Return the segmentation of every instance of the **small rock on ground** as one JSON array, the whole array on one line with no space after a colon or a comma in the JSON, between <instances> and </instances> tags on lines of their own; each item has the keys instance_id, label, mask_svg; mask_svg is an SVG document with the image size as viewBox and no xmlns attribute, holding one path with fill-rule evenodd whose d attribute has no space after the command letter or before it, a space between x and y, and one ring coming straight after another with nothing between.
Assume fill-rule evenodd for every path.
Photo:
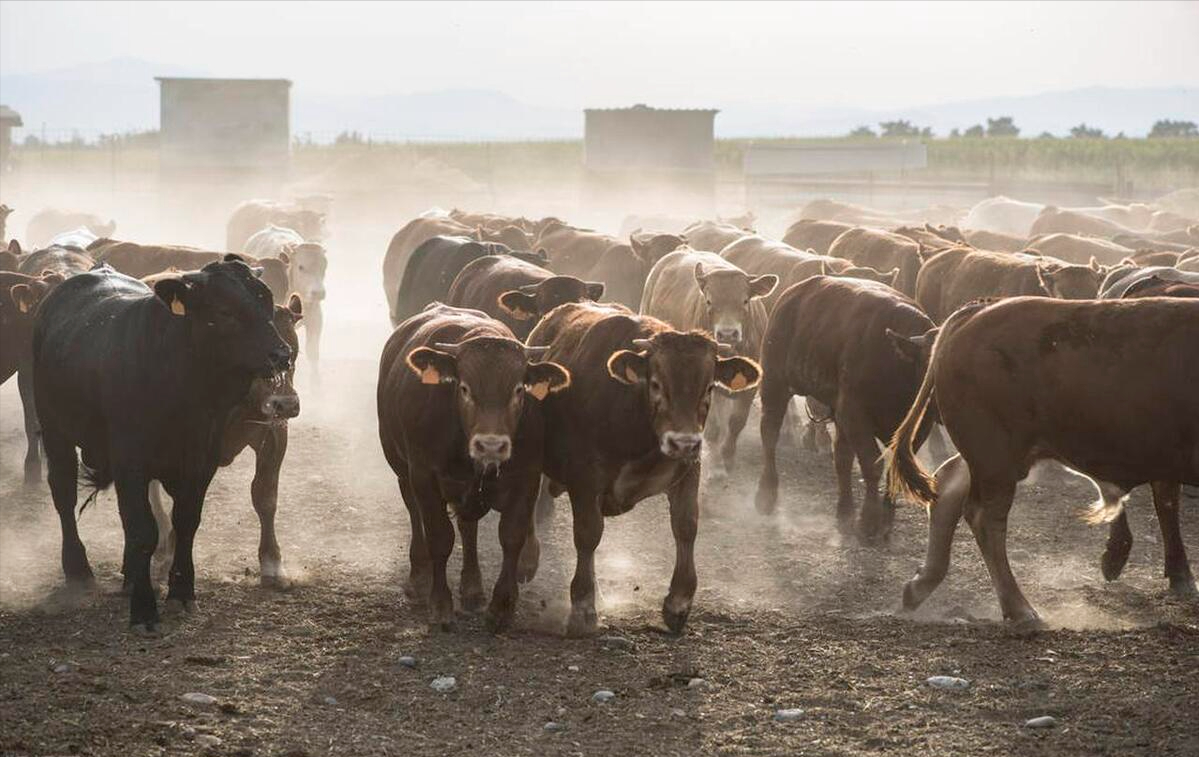
<instances>
[{"instance_id":1,"label":"small rock on ground","mask_svg":"<svg viewBox=\"0 0 1199 757\"><path fill-rule=\"evenodd\" d=\"M180 699L191 704L202 705L212 705L217 703L217 698L209 694L198 692L190 692L181 695Z\"/></svg>"},{"instance_id":2,"label":"small rock on ground","mask_svg":"<svg viewBox=\"0 0 1199 757\"><path fill-rule=\"evenodd\" d=\"M596 691L592 696L592 700L597 703L602 704L612 701L616 697L615 693L609 690L600 689Z\"/></svg>"},{"instance_id":3,"label":"small rock on ground","mask_svg":"<svg viewBox=\"0 0 1199 757\"><path fill-rule=\"evenodd\" d=\"M774 720L778 722L790 722L799 719L804 715L804 711L798 708L778 709L774 714Z\"/></svg>"},{"instance_id":4,"label":"small rock on ground","mask_svg":"<svg viewBox=\"0 0 1199 757\"><path fill-rule=\"evenodd\" d=\"M952 676L937 675L928 678L926 682L929 687L938 689L951 690L963 690L969 688L971 682L962 678Z\"/></svg>"},{"instance_id":5,"label":"small rock on ground","mask_svg":"<svg viewBox=\"0 0 1199 757\"><path fill-rule=\"evenodd\" d=\"M1024 723L1024 727L1036 729L1043 729L1056 727L1057 723L1056 719L1052 716L1049 715L1036 717L1028 720Z\"/></svg>"},{"instance_id":6,"label":"small rock on ground","mask_svg":"<svg viewBox=\"0 0 1199 757\"><path fill-rule=\"evenodd\" d=\"M565 724L553 721L549 721L544 724L543 729L544 731L554 733L566 730Z\"/></svg>"},{"instance_id":7,"label":"small rock on ground","mask_svg":"<svg viewBox=\"0 0 1199 757\"><path fill-rule=\"evenodd\" d=\"M456 679L452 676L436 677L431 683L431 688L440 693L447 693L454 690L456 687Z\"/></svg>"},{"instance_id":8,"label":"small rock on ground","mask_svg":"<svg viewBox=\"0 0 1199 757\"><path fill-rule=\"evenodd\" d=\"M402 656L397 660L400 666L408 668L417 668L417 661L415 657L409 656Z\"/></svg>"}]
</instances>

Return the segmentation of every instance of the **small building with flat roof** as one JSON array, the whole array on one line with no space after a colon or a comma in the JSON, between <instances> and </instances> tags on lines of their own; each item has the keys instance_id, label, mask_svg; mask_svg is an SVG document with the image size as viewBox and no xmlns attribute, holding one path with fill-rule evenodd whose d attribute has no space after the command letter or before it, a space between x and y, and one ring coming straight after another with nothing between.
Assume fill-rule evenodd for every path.
<instances>
[{"instance_id":1,"label":"small building with flat roof","mask_svg":"<svg viewBox=\"0 0 1199 757\"><path fill-rule=\"evenodd\" d=\"M21 117L15 110L5 105L0 105L0 170L7 170L10 164L12 140L12 129L24 126Z\"/></svg>"}]
</instances>

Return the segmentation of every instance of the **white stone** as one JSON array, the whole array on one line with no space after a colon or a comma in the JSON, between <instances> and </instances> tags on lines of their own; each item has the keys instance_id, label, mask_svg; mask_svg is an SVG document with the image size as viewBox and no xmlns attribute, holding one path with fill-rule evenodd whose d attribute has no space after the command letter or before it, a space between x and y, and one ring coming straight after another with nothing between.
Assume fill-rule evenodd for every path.
<instances>
[{"instance_id":1,"label":"white stone","mask_svg":"<svg viewBox=\"0 0 1199 757\"><path fill-rule=\"evenodd\" d=\"M804 711L798 708L778 709L774 715L774 720L778 722L789 722L800 719L804 715Z\"/></svg>"},{"instance_id":2,"label":"white stone","mask_svg":"<svg viewBox=\"0 0 1199 757\"><path fill-rule=\"evenodd\" d=\"M1043 729L1056 727L1057 723L1056 719L1052 716L1045 715L1047 716L1041 716L1030 719L1023 724L1026 728Z\"/></svg>"},{"instance_id":3,"label":"white stone","mask_svg":"<svg viewBox=\"0 0 1199 757\"><path fill-rule=\"evenodd\" d=\"M951 676L938 675L927 678L926 684L932 688L947 690L963 690L969 688L970 684L968 680L962 678Z\"/></svg>"},{"instance_id":4,"label":"white stone","mask_svg":"<svg viewBox=\"0 0 1199 757\"><path fill-rule=\"evenodd\" d=\"M217 703L217 698L209 694L197 692L190 692L181 695L180 699L190 704L201 705L213 705Z\"/></svg>"},{"instance_id":5,"label":"white stone","mask_svg":"<svg viewBox=\"0 0 1199 757\"><path fill-rule=\"evenodd\" d=\"M609 690L602 689L596 691L592 696L592 700L597 703L602 704L612 701L616 697L615 693Z\"/></svg>"},{"instance_id":6,"label":"white stone","mask_svg":"<svg viewBox=\"0 0 1199 757\"><path fill-rule=\"evenodd\" d=\"M453 691L456 687L456 679L452 676L442 676L434 679L431 683L431 687L436 691L440 693L447 693Z\"/></svg>"}]
</instances>

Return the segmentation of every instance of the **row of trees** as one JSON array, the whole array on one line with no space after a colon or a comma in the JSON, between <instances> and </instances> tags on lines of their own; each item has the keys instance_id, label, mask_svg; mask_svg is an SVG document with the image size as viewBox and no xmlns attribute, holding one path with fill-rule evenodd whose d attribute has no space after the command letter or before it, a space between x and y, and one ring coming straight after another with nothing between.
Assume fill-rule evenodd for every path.
<instances>
[{"instance_id":1,"label":"row of trees","mask_svg":"<svg viewBox=\"0 0 1199 757\"><path fill-rule=\"evenodd\" d=\"M919 127L906 120L880 121L878 132L863 124L849 133L849 137L860 138L885 137L931 138L933 134L931 127ZM964 130L953 128L947 136L951 138L1018 137L1021 131L1010 116L986 119L986 125L976 124ZM1151 138L1199 138L1199 126L1190 121L1162 119L1154 123L1148 135ZM1070 138L1091 139L1105 139L1109 137L1099 128L1088 126L1085 122L1069 129ZM1038 138L1054 138L1057 136L1043 131ZM1125 138L1122 131L1114 138Z\"/></svg>"}]
</instances>

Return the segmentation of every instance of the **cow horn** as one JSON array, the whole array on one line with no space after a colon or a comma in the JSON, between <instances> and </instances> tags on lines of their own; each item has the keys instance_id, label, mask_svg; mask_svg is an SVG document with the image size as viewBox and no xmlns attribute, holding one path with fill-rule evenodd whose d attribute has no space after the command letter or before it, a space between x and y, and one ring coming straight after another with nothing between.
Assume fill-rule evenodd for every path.
<instances>
[{"instance_id":1,"label":"cow horn","mask_svg":"<svg viewBox=\"0 0 1199 757\"><path fill-rule=\"evenodd\" d=\"M649 351L652 347L652 340L648 339L634 339L632 343L635 349L642 352Z\"/></svg>"},{"instance_id":2,"label":"cow horn","mask_svg":"<svg viewBox=\"0 0 1199 757\"><path fill-rule=\"evenodd\" d=\"M527 358L531 361L540 361L549 351L549 346L525 346L524 351Z\"/></svg>"},{"instance_id":3,"label":"cow horn","mask_svg":"<svg viewBox=\"0 0 1199 757\"><path fill-rule=\"evenodd\" d=\"M461 348L461 343L436 343L432 345L434 349L451 355L456 356Z\"/></svg>"}]
</instances>

